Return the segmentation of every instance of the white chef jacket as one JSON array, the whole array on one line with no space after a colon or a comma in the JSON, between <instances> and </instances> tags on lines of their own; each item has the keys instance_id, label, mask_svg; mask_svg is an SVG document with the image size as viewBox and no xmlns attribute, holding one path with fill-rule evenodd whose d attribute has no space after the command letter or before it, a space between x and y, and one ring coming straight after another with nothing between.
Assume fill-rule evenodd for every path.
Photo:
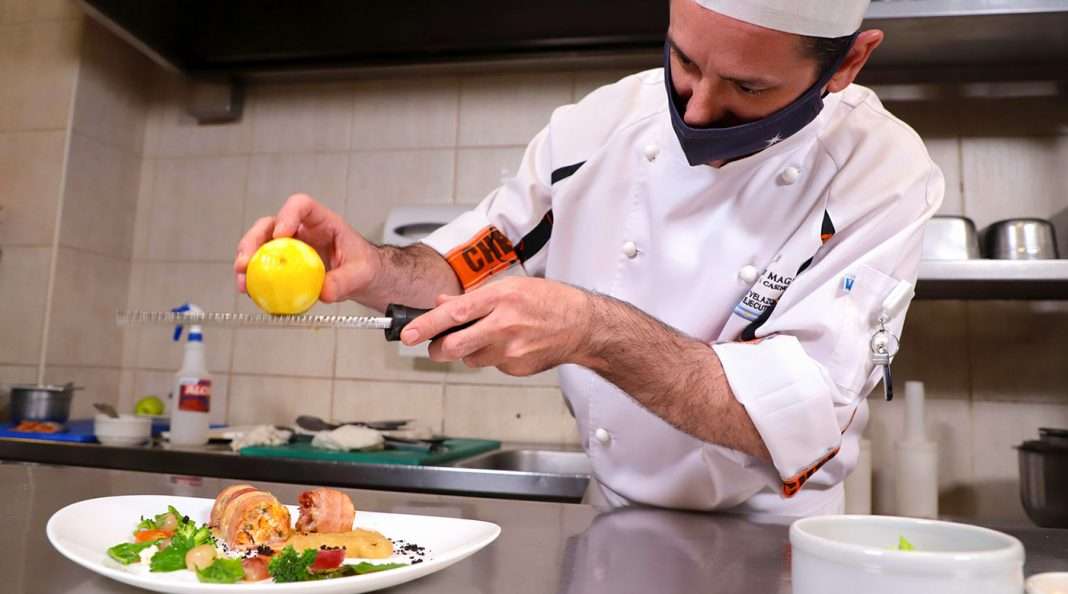
<instances>
[{"instance_id":1,"label":"white chef jacket","mask_svg":"<svg viewBox=\"0 0 1068 594\"><path fill-rule=\"evenodd\" d=\"M719 357L734 396L745 407L771 455L772 464L696 438L673 427L594 372L575 365L562 365L558 374L598 480L613 505L638 504L698 510L726 509L787 515L805 515L842 511L842 482L857 460L859 437L868 417L864 399L882 375L872 366L869 345L884 300L900 281L915 282L924 223L941 204L945 182L916 132L886 111L872 91L856 84L827 97L820 116L797 134L755 155L717 167L689 166L671 126L661 68L629 76L553 113L549 124L530 142L517 173L474 208L422 240L446 258L467 290L508 269L564 282L623 300L690 336L710 344ZM887 327L899 335L904 310Z\"/></svg>"}]
</instances>

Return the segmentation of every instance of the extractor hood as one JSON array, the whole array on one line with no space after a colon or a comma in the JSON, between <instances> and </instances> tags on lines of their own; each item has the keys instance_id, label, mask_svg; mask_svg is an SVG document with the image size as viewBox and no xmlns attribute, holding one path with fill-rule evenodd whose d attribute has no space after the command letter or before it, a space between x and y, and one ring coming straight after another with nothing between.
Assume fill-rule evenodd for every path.
<instances>
[{"instance_id":1,"label":"extractor hood","mask_svg":"<svg viewBox=\"0 0 1068 594\"><path fill-rule=\"evenodd\" d=\"M193 76L253 76L273 73L398 66L631 55L652 63L657 62L667 23L667 0L447 0L169 0L81 0L86 11L157 60ZM874 0L864 26L886 30L887 40L874 56L870 70L886 72L934 71L943 76L947 69L969 78L1063 78L1068 68L1068 0Z\"/></svg>"}]
</instances>

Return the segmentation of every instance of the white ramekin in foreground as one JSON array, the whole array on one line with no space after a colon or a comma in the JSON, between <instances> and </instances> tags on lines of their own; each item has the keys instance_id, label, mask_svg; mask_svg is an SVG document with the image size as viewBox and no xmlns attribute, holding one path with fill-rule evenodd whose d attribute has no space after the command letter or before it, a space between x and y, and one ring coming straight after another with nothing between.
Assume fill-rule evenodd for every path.
<instances>
[{"instance_id":1,"label":"white ramekin in foreground","mask_svg":"<svg viewBox=\"0 0 1068 594\"><path fill-rule=\"evenodd\" d=\"M792 574L793 594L900 594L908 592L931 594L1019 594L1023 591L1024 548L1018 539L1000 532L975 526L941 521L885 516L843 515L804 518L793 523L789 534L792 547ZM897 550L900 537L907 539L915 548L911 551Z\"/></svg>"}]
</instances>

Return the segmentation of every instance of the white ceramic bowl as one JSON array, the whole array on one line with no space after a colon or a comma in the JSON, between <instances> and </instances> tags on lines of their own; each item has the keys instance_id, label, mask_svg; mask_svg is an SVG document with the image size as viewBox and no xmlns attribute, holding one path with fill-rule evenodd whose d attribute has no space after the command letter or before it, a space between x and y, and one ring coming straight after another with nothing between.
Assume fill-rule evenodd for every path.
<instances>
[{"instance_id":1,"label":"white ceramic bowl","mask_svg":"<svg viewBox=\"0 0 1068 594\"><path fill-rule=\"evenodd\" d=\"M94 432L97 439L101 444L113 446L136 446L145 444L151 438L151 418L122 414L117 418L112 418L106 415L99 414L94 417Z\"/></svg>"},{"instance_id":2,"label":"white ceramic bowl","mask_svg":"<svg viewBox=\"0 0 1068 594\"><path fill-rule=\"evenodd\" d=\"M792 572L793 594L899 594L909 592L932 594L1020 594L1024 587L1023 571L1024 548L1017 538L992 530L964 524L901 517L851 515L811 517L799 520L791 525L789 536L792 547ZM898 551L898 541L903 535L915 548L911 551Z\"/></svg>"}]
</instances>

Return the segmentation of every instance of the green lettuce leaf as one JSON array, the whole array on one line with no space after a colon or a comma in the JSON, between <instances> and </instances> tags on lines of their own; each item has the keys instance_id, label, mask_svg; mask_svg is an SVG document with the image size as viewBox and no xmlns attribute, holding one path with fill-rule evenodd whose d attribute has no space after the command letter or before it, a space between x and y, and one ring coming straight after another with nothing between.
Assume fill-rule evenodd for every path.
<instances>
[{"instance_id":1,"label":"green lettuce leaf","mask_svg":"<svg viewBox=\"0 0 1068 594\"><path fill-rule=\"evenodd\" d=\"M156 544L161 541L156 541L137 543L122 543L109 548L107 551L108 556L120 563L124 565L128 565L140 561L140 552Z\"/></svg>"},{"instance_id":2,"label":"green lettuce leaf","mask_svg":"<svg viewBox=\"0 0 1068 594\"><path fill-rule=\"evenodd\" d=\"M362 562L357 564L348 564L329 571L311 572L311 576L309 579L319 580L353 576L389 570L407 566L407 564L397 563L385 563L377 564L366 562Z\"/></svg>"},{"instance_id":3,"label":"green lettuce leaf","mask_svg":"<svg viewBox=\"0 0 1068 594\"><path fill-rule=\"evenodd\" d=\"M377 564L366 562L362 562L351 566L357 574L363 574L377 572L404 567L408 564L398 563L385 563Z\"/></svg>"},{"instance_id":4,"label":"green lettuce leaf","mask_svg":"<svg viewBox=\"0 0 1068 594\"><path fill-rule=\"evenodd\" d=\"M242 580L244 576L244 571L241 560L237 559L218 558L211 565L204 569L197 571L198 580L202 582L215 583L224 583L229 584L236 583Z\"/></svg>"},{"instance_id":5,"label":"green lettuce leaf","mask_svg":"<svg viewBox=\"0 0 1068 594\"><path fill-rule=\"evenodd\" d=\"M155 553L150 562L150 571L155 572L167 572L185 569L185 557L188 551L196 546L214 541L207 525L197 528L194 522L186 520L180 520L179 525L167 548Z\"/></svg>"},{"instance_id":6,"label":"green lettuce leaf","mask_svg":"<svg viewBox=\"0 0 1068 594\"><path fill-rule=\"evenodd\" d=\"M165 549L161 550L152 556L150 563L150 572L168 572L180 570L186 568L185 557L191 546L187 546L182 543L175 544L176 539L172 539L172 544Z\"/></svg>"}]
</instances>

